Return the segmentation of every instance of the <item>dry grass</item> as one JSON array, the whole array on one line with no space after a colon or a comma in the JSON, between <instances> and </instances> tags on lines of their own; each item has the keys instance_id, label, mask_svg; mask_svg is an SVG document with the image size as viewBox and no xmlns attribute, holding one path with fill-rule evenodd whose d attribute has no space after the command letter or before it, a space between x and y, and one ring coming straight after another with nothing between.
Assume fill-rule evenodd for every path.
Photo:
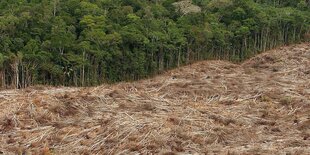
<instances>
[{"instance_id":1,"label":"dry grass","mask_svg":"<svg viewBox=\"0 0 310 155\"><path fill-rule=\"evenodd\" d=\"M160 154L164 155L187 154L304 154L310 154L310 76L309 72L310 60L309 43L305 43L267 52L251 59L239 65L221 61L209 61L201 62L168 72L163 75L150 79L129 83L121 83L114 85L106 85L90 88L60 88L34 87L23 90L8 90L0 92L0 154L112 154Z\"/></svg>"}]
</instances>

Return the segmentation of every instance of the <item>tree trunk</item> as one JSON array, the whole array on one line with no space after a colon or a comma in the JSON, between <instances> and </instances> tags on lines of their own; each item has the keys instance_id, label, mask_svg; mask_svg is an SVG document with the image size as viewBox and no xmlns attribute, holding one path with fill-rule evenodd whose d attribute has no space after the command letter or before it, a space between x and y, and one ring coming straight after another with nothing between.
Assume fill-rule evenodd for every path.
<instances>
[{"instance_id":1,"label":"tree trunk","mask_svg":"<svg viewBox=\"0 0 310 155\"><path fill-rule=\"evenodd\" d=\"M13 72L12 87L16 89L20 88L19 87L19 67L18 69L19 65L19 63L20 62L16 61L10 66L12 66Z\"/></svg>"},{"instance_id":2,"label":"tree trunk","mask_svg":"<svg viewBox=\"0 0 310 155\"><path fill-rule=\"evenodd\" d=\"M3 88L5 88L5 78L4 74L5 76L5 71L1 70L0 71L0 77L1 83L0 87Z\"/></svg>"},{"instance_id":3,"label":"tree trunk","mask_svg":"<svg viewBox=\"0 0 310 155\"><path fill-rule=\"evenodd\" d=\"M178 67L180 67L180 63L181 55L181 48L178 48Z\"/></svg>"},{"instance_id":4,"label":"tree trunk","mask_svg":"<svg viewBox=\"0 0 310 155\"><path fill-rule=\"evenodd\" d=\"M85 64L84 66L85 58L85 50L83 53L83 63L82 67L81 80L81 86L84 87L85 79Z\"/></svg>"},{"instance_id":5,"label":"tree trunk","mask_svg":"<svg viewBox=\"0 0 310 155\"><path fill-rule=\"evenodd\" d=\"M57 8L58 0L54 0L53 7L53 16L55 17L57 12Z\"/></svg>"}]
</instances>

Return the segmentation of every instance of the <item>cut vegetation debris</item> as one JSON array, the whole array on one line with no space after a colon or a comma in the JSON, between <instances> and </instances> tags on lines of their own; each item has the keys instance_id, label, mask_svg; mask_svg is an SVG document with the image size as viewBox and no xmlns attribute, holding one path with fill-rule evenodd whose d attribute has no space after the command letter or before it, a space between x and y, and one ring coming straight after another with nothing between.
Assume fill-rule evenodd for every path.
<instances>
[{"instance_id":1,"label":"cut vegetation debris","mask_svg":"<svg viewBox=\"0 0 310 155\"><path fill-rule=\"evenodd\" d=\"M306 43L288 47L284 47L261 54L239 65L223 61L204 61L170 71L161 76L131 83L121 83L114 85L103 85L99 87L85 88L58 88L38 86L21 90L6 90L0 92L0 154L127 154L286 154L310 154L310 43Z\"/></svg>"}]
</instances>

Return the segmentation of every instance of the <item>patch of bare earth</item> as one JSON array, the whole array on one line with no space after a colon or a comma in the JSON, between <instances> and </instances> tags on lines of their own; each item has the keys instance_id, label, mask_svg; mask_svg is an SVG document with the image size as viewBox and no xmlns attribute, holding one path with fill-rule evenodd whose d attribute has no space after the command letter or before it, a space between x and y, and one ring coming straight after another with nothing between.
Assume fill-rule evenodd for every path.
<instances>
[{"instance_id":1,"label":"patch of bare earth","mask_svg":"<svg viewBox=\"0 0 310 155\"><path fill-rule=\"evenodd\" d=\"M310 154L310 43L304 43L267 52L238 65L222 61L205 61L170 71L163 75L154 78L131 83L122 83L115 85L107 85L91 88L55 88L35 87L22 90L8 90L0 92L0 154L250 154Z\"/></svg>"}]
</instances>

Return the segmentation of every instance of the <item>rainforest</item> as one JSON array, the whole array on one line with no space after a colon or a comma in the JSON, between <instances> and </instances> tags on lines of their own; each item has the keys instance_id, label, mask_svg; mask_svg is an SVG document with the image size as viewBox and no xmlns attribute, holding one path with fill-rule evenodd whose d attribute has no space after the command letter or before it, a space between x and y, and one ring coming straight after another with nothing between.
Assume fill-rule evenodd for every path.
<instances>
[{"instance_id":1,"label":"rainforest","mask_svg":"<svg viewBox=\"0 0 310 155\"><path fill-rule=\"evenodd\" d=\"M309 40L310 14L310 0L304 0L158 0L0 0L0 87L5 88L23 88L34 85L75 86L94 86L106 83L137 80L155 75L174 68L202 60L213 59L229 60L235 62L240 62L267 50L290 44L304 42Z\"/></svg>"}]
</instances>

